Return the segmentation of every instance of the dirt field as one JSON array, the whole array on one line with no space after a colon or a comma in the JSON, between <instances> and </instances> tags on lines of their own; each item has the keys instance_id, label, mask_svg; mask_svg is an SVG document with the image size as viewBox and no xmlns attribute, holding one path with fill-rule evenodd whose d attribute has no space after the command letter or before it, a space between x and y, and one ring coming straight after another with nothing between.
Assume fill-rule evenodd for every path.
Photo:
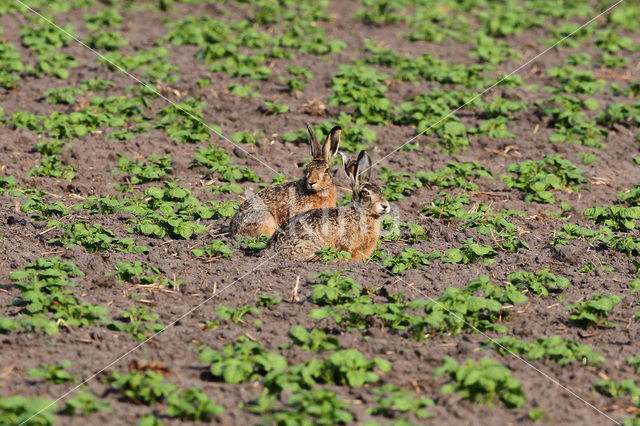
<instances>
[{"instance_id":1,"label":"dirt field","mask_svg":"<svg viewBox=\"0 0 640 426\"><path fill-rule=\"evenodd\" d=\"M516 2L502 8L489 1L469 1L469 9L446 0L421 19L445 35L443 41L408 40L415 17L431 7L389 2L398 15L378 13L383 22L369 23L356 12L365 7L357 1L318 3L316 20L309 11L271 2L167 3L168 11L154 3L98 2L54 13L56 24L70 24L81 41L92 40L85 18L108 8L121 14L122 23L103 26L129 43L114 50L129 58L165 46L169 52L139 66L126 64L132 76L154 83L162 97L143 94L132 77L97 61L96 53L74 41L28 45L29 26L49 28L30 11L8 10L9 1L0 3L1 43L14 46L26 68L8 73L19 77L13 87L0 89L0 178L15 177L15 187L0 179L0 424L20 423L36 412L33 404L17 415L5 406L11 396L58 400L50 418L36 417L38 424L136 424L151 413L165 424L179 424L181 415L167 414L169 392L146 405L109 381L113 374L146 369L160 372L181 391L195 386L225 410L208 420L220 424L295 424L307 418L324 425L341 422L395 424L512 424L537 420L554 424L606 424L612 422L638 422L638 395L614 387L623 380L637 378L631 358L639 356L639 302L637 277L640 246L637 217L598 223L582 213L588 208L614 205L633 209L640 197L624 201L617 194L640 184L639 119L640 33L620 20L596 19L589 32L538 57L518 72L523 82L494 87L454 115L467 131L451 136L439 131L419 136L405 149L395 150L419 133L409 114L402 121L400 105L423 93L461 93L466 101L547 48L543 41L558 38L551 30L568 23L584 23L608 6L603 2L559 2L578 12L548 16L537 1ZM303 138L290 143L282 136L303 128L305 123L334 123L343 112L353 121L344 125L343 147L360 142L352 127L375 130L378 139L365 144L374 162L374 174L390 199L395 223L419 224L427 236L414 238L405 226L399 238L381 237L377 254L368 262L290 261L226 237L229 218L219 206L234 206L279 172L287 179L298 179L310 151ZM467 283L486 274L497 289L508 290L512 271L538 272L545 269L571 283L537 296L531 288L517 288L528 300L515 303L504 298L497 313L481 311L472 327L427 326L420 333L410 319L377 313L318 319L309 316L322 306L314 296L323 280L315 276L323 271L339 271L359 284L371 306L387 307L404 300L405 314L424 318L425 308L410 309L406 303L442 299L447 287L466 288ZM318 376L310 389L332 391L330 402L297 405L290 397L302 393L293 388L271 391L268 374L254 365L255 373L236 384L215 375L198 356L206 347L219 351L242 337L271 353L282 355L289 367L327 358L340 350L355 349L368 359L387 359L391 370L375 366L379 378L359 386ZM185 215L187 222L207 228L185 239L175 230L159 238L135 229L142 217L129 209L91 210L91 196L141 204L149 202L149 187L164 188L164 182L175 182L218 215ZM98 319L72 324L66 316L54 317L64 302L50 300L41 308L27 304L18 271L40 258L57 258L75 265L85 276L68 276L77 307L84 301L107 309ZM453 379L434 374L448 356L461 363L488 357L505 366L520 385L527 402L511 409L499 396L489 405L440 390ZM554 202L525 201L526 192L504 184L508 165L559 154L580 169L583 180L552 191ZM508 336L526 342L555 335L586 345L603 356L597 363L580 356L563 366L550 355L501 354L481 342ZM579 104L585 125L576 133L580 143L551 142L561 120L548 113L554 95L598 101L597 110ZM488 39L506 43L516 55L489 68L486 59L470 57L476 32L490 27L483 15L503 11L500 27ZM92 249L65 234L65 227L78 221L112 230L112 239L132 238L145 252L118 251L117 243ZM163 97L178 104L196 98L204 123L221 128L225 140L214 133L188 144L170 130L173 123L190 135L197 131L184 125L191 118L165 109L170 105ZM306 40L322 29L320 47L339 39L345 47L330 54L305 52L305 47L281 47L296 57L274 57L271 42L296 25L300 32L294 39ZM210 142L230 155L229 165L251 168L259 179L228 179L193 160ZM165 176L135 184L136 172L114 173L120 156L148 163L149 155L170 156L171 169ZM416 407L403 409L398 401L383 416L376 392L386 383L411 393L413 400L432 398L429 421L420 417ZM209 37L197 45L185 42L203 26L191 25L173 33L174 45L164 37L189 14L228 23L231 33L247 39L230 42L210 22ZM35 144L58 140L67 143L53 156L75 168L73 179L32 175L46 154ZM441 171L451 163L477 162L493 176L463 176L459 186L430 182L421 172ZM589 323L570 318L570 304L590 301L595 294L618 296L607 317ZM305 351L293 342L289 329L297 324L337 338L338 348L323 352ZM112 407L85 416L60 412L76 393L57 399L88 378L85 391ZM367 114L347 104L366 85L366 68L379 73L369 79L393 108ZM39 49L71 55L77 62L66 79L37 71ZM247 73L269 71L265 80L208 68L220 62L271 51L257 67L246 64ZM42 364L60 364L64 359L73 363L64 369L77 379L55 384L26 373ZM149 282L122 279L115 273L119 262L138 262L160 270ZM473 218L423 210L445 195L469 195L462 209ZM165 331L143 325L136 336L123 328L130 323L122 313L139 307L159 316L141 323L169 326ZM490 248L493 255L456 262L449 250L462 247L467 239ZM593 74L555 78L547 72L584 53L591 56L577 68ZM405 248L433 255L427 264L403 263L406 269L393 274L391 266ZM341 95L334 81L345 65L355 66L362 78ZM312 74L303 90L287 90L290 65L306 67ZM506 117L507 137L470 130L495 117ZM410 59L401 71L418 74L414 81L404 80L377 49ZM96 96L146 100L125 110L91 101ZM48 102L47 89L77 88L72 104ZM568 223L593 230L595 236L575 234L554 245ZM340 197L350 194L341 163L332 168ZM435 71L417 58L425 54L459 67ZM207 246L216 239L231 250L197 257L193 251ZM28 201L36 198L45 204L62 203L67 211L48 214ZM488 106L496 96L521 107L496 113ZM114 83L105 89L81 89L83 82L96 77ZM259 132L256 143L229 142L236 132ZM57 324L57 333L26 324L32 316ZM607 30L630 39L630 45L601 42ZM176 70L145 76L148 64L173 64ZM608 48L612 57L629 59L618 68L599 63ZM219 307L258 309L226 320ZM601 118L615 104L630 105L620 118ZM640 8L628 1L616 17L640 16ZM582 138L587 129L600 129L600 148ZM233 94L233 84L252 85L256 97ZM266 101L290 106L287 112L269 115ZM92 120L74 123L72 112L95 111ZM468 139L455 153L441 141ZM537 18L530 28L507 13ZM96 116L116 110L123 124ZM500 214L514 229L486 220ZM262 391L272 399L266 408L256 402ZM223 59L201 59L203 47ZM350 416L336 418L338 399ZM244 193L214 191L237 184ZM131 132L123 141L110 136L119 130ZM593 388L597 381L609 381L609 391ZM36 115L31 121L16 116L20 111ZM473 66L481 66L483 79L474 77ZM268 306L264 294L282 301ZM63 125L52 112L71 118ZM485 324L506 326L505 334ZM490 298L487 288L473 295ZM148 123L138 134L132 131L141 123ZM287 20L287 10L301 17ZM423 104L437 109L433 98ZM466 18L464 26L451 17ZM349 309L329 304L342 313ZM453 101L450 110L465 102Z\"/></svg>"}]
</instances>

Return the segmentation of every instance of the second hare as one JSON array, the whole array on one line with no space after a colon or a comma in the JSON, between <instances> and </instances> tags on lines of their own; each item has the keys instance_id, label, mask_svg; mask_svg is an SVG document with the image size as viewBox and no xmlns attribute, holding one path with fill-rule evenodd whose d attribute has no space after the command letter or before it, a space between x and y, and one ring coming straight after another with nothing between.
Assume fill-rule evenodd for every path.
<instances>
[{"instance_id":1,"label":"second hare","mask_svg":"<svg viewBox=\"0 0 640 426\"><path fill-rule=\"evenodd\" d=\"M336 208L323 208L306 212L292 218L278 229L269 242L269 246L286 257L300 259L310 259L315 257L318 250L327 247L349 252L352 260L365 260L372 254L377 245L380 233L380 217L390 211L389 203L385 199L379 186L369 182L371 173L371 161L365 151L361 151L357 160L347 161L343 154L344 169L351 182L353 201L349 205Z\"/></svg>"},{"instance_id":2,"label":"second hare","mask_svg":"<svg viewBox=\"0 0 640 426\"><path fill-rule=\"evenodd\" d=\"M336 188L332 181L331 174L332 157L337 153L340 140L341 128L337 125L330 131L323 145L320 145L311 127L307 124L311 148L312 160L307 166L304 178L295 181L271 186L262 190L242 203L231 221L230 228L230 236L242 235L253 237L257 237L264 233L271 236L281 224L285 223L291 217L308 210L325 207L336 207Z\"/></svg>"}]
</instances>

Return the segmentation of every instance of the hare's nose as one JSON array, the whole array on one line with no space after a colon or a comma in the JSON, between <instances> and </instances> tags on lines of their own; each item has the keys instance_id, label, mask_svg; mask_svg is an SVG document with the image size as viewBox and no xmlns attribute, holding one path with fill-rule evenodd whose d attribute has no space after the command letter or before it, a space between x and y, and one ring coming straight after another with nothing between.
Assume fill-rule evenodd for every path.
<instances>
[{"instance_id":1,"label":"hare's nose","mask_svg":"<svg viewBox=\"0 0 640 426\"><path fill-rule=\"evenodd\" d=\"M389 204L382 204L381 207L383 211L383 213L388 213L390 209L390 208Z\"/></svg>"}]
</instances>

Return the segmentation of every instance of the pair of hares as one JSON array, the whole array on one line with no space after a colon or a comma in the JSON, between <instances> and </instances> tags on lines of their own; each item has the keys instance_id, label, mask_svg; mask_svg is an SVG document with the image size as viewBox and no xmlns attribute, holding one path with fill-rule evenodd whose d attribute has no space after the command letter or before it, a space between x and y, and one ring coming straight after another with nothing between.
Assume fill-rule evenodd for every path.
<instances>
[{"instance_id":1,"label":"pair of hares","mask_svg":"<svg viewBox=\"0 0 640 426\"><path fill-rule=\"evenodd\" d=\"M321 148L311 127L307 125L313 159L306 169L305 177L297 181L268 187L245 201L232 219L230 227L231 236L244 235L256 237L263 233L272 236L267 246L289 258L308 259L315 257L318 250L327 247L349 252L352 260L363 260L369 257L376 248L380 231L380 217L391 210L378 185L369 182L371 175L371 162L365 151L361 151L356 160L349 160L341 153L346 174L350 181L353 195L351 204L336 208L336 188L331 179L331 159L338 151L341 129L338 125L332 129Z\"/></svg>"}]
</instances>

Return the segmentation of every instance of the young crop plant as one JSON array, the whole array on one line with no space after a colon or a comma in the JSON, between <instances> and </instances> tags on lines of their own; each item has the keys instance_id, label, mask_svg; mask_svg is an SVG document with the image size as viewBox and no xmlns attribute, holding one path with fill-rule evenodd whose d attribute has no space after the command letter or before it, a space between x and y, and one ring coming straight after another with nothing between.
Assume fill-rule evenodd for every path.
<instances>
[{"instance_id":1,"label":"young crop plant","mask_svg":"<svg viewBox=\"0 0 640 426\"><path fill-rule=\"evenodd\" d=\"M610 104L606 110L600 113L596 119L598 123L611 128L616 124L623 125L629 128L636 124L640 123L640 102L632 105L616 103Z\"/></svg>"},{"instance_id":2,"label":"young crop plant","mask_svg":"<svg viewBox=\"0 0 640 426\"><path fill-rule=\"evenodd\" d=\"M416 398L414 392L402 389L390 384L386 384L380 387L372 389L372 393L376 395L375 400L376 405L367 409L367 413L374 415L380 415L386 418L395 418L398 413L413 413L418 419L426 419L433 416L424 408L435 405L432 399L426 397Z\"/></svg>"},{"instance_id":3,"label":"young crop plant","mask_svg":"<svg viewBox=\"0 0 640 426\"><path fill-rule=\"evenodd\" d=\"M457 187L469 191L479 191L478 185L471 181L471 179L480 178L494 179L491 173L487 168L476 162L468 162L458 163L450 162L444 169L436 171L420 171L416 172L415 177L425 184L437 186L440 189L450 187Z\"/></svg>"},{"instance_id":4,"label":"young crop plant","mask_svg":"<svg viewBox=\"0 0 640 426\"><path fill-rule=\"evenodd\" d=\"M0 330L6 331L19 328L24 328L28 330L43 329L48 334L58 334L60 324L68 328L90 325L105 321L108 310L103 306L78 301L67 288L77 286L67 278L85 275L72 262L62 262L59 258L55 257L50 259L38 259L32 264L26 265L23 270L14 270L9 277L14 282L14 286L21 292L21 296L12 302L11 306L23 307L26 311L14 319L5 317L0 320Z\"/></svg>"},{"instance_id":5,"label":"young crop plant","mask_svg":"<svg viewBox=\"0 0 640 426\"><path fill-rule=\"evenodd\" d=\"M636 184L631 188L625 191L620 191L617 195L618 200L631 206L640 206L640 184Z\"/></svg>"},{"instance_id":6,"label":"young crop plant","mask_svg":"<svg viewBox=\"0 0 640 426\"><path fill-rule=\"evenodd\" d=\"M633 379L628 379L617 382L613 380L601 379L594 384L593 390L612 397L617 398L627 396L630 398L631 402L635 408L640 408L640 388ZM624 423L627 424L631 424L635 426L635 423Z\"/></svg>"},{"instance_id":7,"label":"young crop plant","mask_svg":"<svg viewBox=\"0 0 640 426\"><path fill-rule=\"evenodd\" d=\"M381 229L385 232L383 236L384 240L397 242L401 240L410 244L415 244L421 241L428 241L429 237L422 226L413 222L402 222L398 225L396 219L389 217L384 217L381 222Z\"/></svg>"},{"instance_id":8,"label":"young crop plant","mask_svg":"<svg viewBox=\"0 0 640 426\"><path fill-rule=\"evenodd\" d=\"M70 246L79 245L84 247L88 253L93 253L110 250L133 253L148 253L148 249L143 246L136 246L133 239L129 238L121 239L116 238L113 231L98 224L89 225L85 222L80 220L70 224L66 224L57 220L50 220L47 224L48 227L54 226L65 231L62 236L48 240L48 244L53 244L58 243L64 246Z\"/></svg>"},{"instance_id":9,"label":"young crop plant","mask_svg":"<svg viewBox=\"0 0 640 426\"><path fill-rule=\"evenodd\" d=\"M40 196L36 195L32 195L27 198L27 200L19 204L20 211L27 213L32 213L31 220L36 221L45 220L49 219L53 216L57 216L59 217L68 215L70 213L67 207L61 201L57 201L48 204L42 200Z\"/></svg>"},{"instance_id":10,"label":"young crop plant","mask_svg":"<svg viewBox=\"0 0 640 426\"><path fill-rule=\"evenodd\" d=\"M570 319L584 328L591 326L597 327L604 326L617 328L618 325L607 320L608 317L615 304L619 304L621 300L619 296L613 294L607 295L603 295L596 293L590 300L570 305L564 308L567 310L573 310L570 314Z\"/></svg>"},{"instance_id":11,"label":"young crop plant","mask_svg":"<svg viewBox=\"0 0 640 426\"><path fill-rule=\"evenodd\" d=\"M600 354L587 345L583 345L571 339L566 339L558 335L552 335L554 336L537 338L534 342L525 342L510 336L506 336L500 339L483 341L483 345L492 347L495 352L503 356L511 355L513 353L524 355L530 360L549 359L561 366L569 364L573 362L577 362L583 365L593 365L604 362L605 358Z\"/></svg>"},{"instance_id":12,"label":"young crop plant","mask_svg":"<svg viewBox=\"0 0 640 426\"><path fill-rule=\"evenodd\" d=\"M558 66L547 69L547 74L552 77L556 78L560 86L559 88L549 88L554 93L572 93L588 95L592 95L601 91L606 87L606 82L601 79L596 79L593 71L589 70L581 70L571 66Z\"/></svg>"},{"instance_id":13,"label":"young crop plant","mask_svg":"<svg viewBox=\"0 0 640 426\"><path fill-rule=\"evenodd\" d=\"M276 101L265 101L263 104L264 110L267 114L272 115L278 115L286 113L290 110L290 106L285 104L281 104Z\"/></svg>"},{"instance_id":14,"label":"young crop plant","mask_svg":"<svg viewBox=\"0 0 640 426\"><path fill-rule=\"evenodd\" d=\"M577 240L583 240L591 243L605 239L611 236L611 230L605 227L598 230L594 230L581 227L575 224L565 224L560 231L556 231L550 244L553 246L562 246L570 244L570 241Z\"/></svg>"},{"instance_id":15,"label":"young crop plant","mask_svg":"<svg viewBox=\"0 0 640 426\"><path fill-rule=\"evenodd\" d=\"M40 164L36 167L29 170L29 176L52 177L65 179L71 181L75 176L75 167L72 165L68 165L64 166L60 160L56 155L50 155L43 158Z\"/></svg>"},{"instance_id":16,"label":"young crop plant","mask_svg":"<svg viewBox=\"0 0 640 426\"><path fill-rule=\"evenodd\" d=\"M164 401L168 397L176 393L177 387L174 383L166 382L163 375L149 369L143 372L136 370L123 374L114 371L113 375L105 380L113 388L122 390L125 398L139 404L151 405L156 402Z\"/></svg>"},{"instance_id":17,"label":"young crop plant","mask_svg":"<svg viewBox=\"0 0 640 426\"><path fill-rule=\"evenodd\" d=\"M85 41L86 44L94 49L110 51L114 51L120 48L128 45L128 41L122 37L120 33L116 31L108 31L101 29L91 32Z\"/></svg>"},{"instance_id":18,"label":"young crop plant","mask_svg":"<svg viewBox=\"0 0 640 426\"><path fill-rule=\"evenodd\" d=\"M18 395L4 397L0 397L0 417L6 425L15 425L24 424L28 422L35 425L48 426L53 426L56 422L56 418L55 413L58 408L56 403L50 399L38 397L25 397Z\"/></svg>"},{"instance_id":19,"label":"young crop plant","mask_svg":"<svg viewBox=\"0 0 640 426\"><path fill-rule=\"evenodd\" d=\"M111 412L112 410L110 405L108 402L100 400L92 393L83 391L75 391L73 397L68 398L65 402L65 407L60 412L64 414L74 416L78 413L85 417L96 412L101 411Z\"/></svg>"},{"instance_id":20,"label":"young crop plant","mask_svg":"<svg viewBox=\"0 0 640 426\"><path fill-rule=\"evenodd\" d=\"M133 55L129 56L125 56L117 50L107 52L97 61L102 65L106 66L113 71L117 71L116 64L120 69L124 69L131 73L135 72L142 71L142 78L154 81L164 81L170 83L175 83L180 79L176 73L180 71L180 68L170 63L168 59L168 50L164 47L159 47L155 49L145 50L139 50Z\"/></svg>"},{"instance_id":21,"label":"young crop plant","mask_svg":"<svg viewBox=\"0 0 640 426\"><path fill-rule=\"evenodd\" d=\"M548 296L550 288L553 291L561 291L561 289L568 288L571 283L567 278L559 276L550 273L549 269L543 269L537 273L526 271L516 271L512 272L507 275L507 280L517 288L525 290L537 296Z\"/></svg>"},{"instance_id":22,"label":"young crop plant","mask_svg":"<svg viewBox=\"0 0 640 426\"><path fill-rule=\"evenodd\" d=\"M278 409L271 407L261 409L265 414L258 425L302 425L306 426L315 425L324 425L349 424L353 422L354 417L347 409L349 404L338 398L334 392L328 389L312 389L291 394L285 407Z\"/></svg>"},{"instance_id":23,"label":"young crop plant","mask_svg":"<svg viewBox=\"0 0 640 426\"><path fill-rule=\"evenodd\" d=\"M259 145L261 141L265 141L266 139L264 133L261 131L249 132L251 131L240 131L242 132L237 132L232 135L231 141L235 143L250 144Z\"/></svg>"},{"instance_id":24,"label":"young crop plant","mask_svg":"<svg viewBox=\"0 0 640 426\"><path fill-rule=\"evenodd\" d=\"M388 78L387 74L381 73L366 65L341 65L338 72L332 79L332 87L333 93L329 98L329 105L342 106L354 109L355 117L362 117L369 124L382 125L390 120L392 105L385 95L387 88L384 84L384 80Z\"/></svg>"},{"instance_id":25,"label":"young crop plant","mask_svg":"<svg viewBox=\"0 0 640 426\"><path fill-rule=\"evenodd\" d=\"M379 179L386 183L381 187L383 194L388 201L397 201L403 199L417 189L423 187L422 182L418 179L413 179L409 173L405 172L397 172L390 168L382 167L379 175Z\"/></svg>"},{"instance_id":26,"label":"young crop plant","mask_svg":"<svg viewBox=\"0 0 640 426\"><path fill-rule=\"evenodd\" d=\"M85 25L87 29L93 31L106 27L118 27L122 24L123 18L119 12L115 9L110 8L106 8L98 12L93 15L86 14L84 15Z\"/></svg>"},{"instance_id":27,"label":"young crop plant","mask_svg":"<svg viewBox=\"0 0 640 426\"><path fill-rule=\"evenodd\" d=\"M207 261L211 261L223 258L230 258L233 252L231 248L227 244L225 240L213 240L213 241L207 245L201 248L193 249L192 252L195 256L200 257L207 256Z\"/></svg>"},{"instance_id":28,"label":"young crop plant","mask_svg":"<svg viewBox=\"0 0 640 426\"><path fill-rule=\"evenodd\" d=\"M493 330L503 333L507 333L507 327L498 323L508 318L509 312L503 305L508 304L524 303L528 298L512 286L507 286L503 289L490 282L488 276L483 276L470 281L465 288L448 287L440 297L430 301L418 300L409 304L410 308L417 309L423 308L426 316L417 318L412 325L412 332L416 339L420 340L425 334L446 333L456 334L464 330L470 330L474 332Z\"/></svg>"},{"instance_id":29,"label":"young crop plant","mask_svg":"<svg viewBox=\"0 0 640 426\"><path fill-rule=\"evenodd\" d=\"M287 367L287 360L279 354L268 352L257 343L250 340L246 336L241 336L236 340L235 344L226 343L221 351L210 349L206 349L201 352L198 358L199 362L210 364L209 371L214 378L218 379L230 384L236 384L258 379L267 374L273 372L279 373L285 371Z\"/></svg>"},{"instance_id":30,"label":"young crop plant","mask_svg":"<svg viewBox=\"0 0 640 426\"><path fill-rule=\"evenodd\" d=\"M406 11L403 2L399 2L390 0L360 0L362 7L355 12L354 16L365 24L378 25L382 25L396 22L403 19Z\"/></svg>"},{"instance_id":31,"label":"young crop plant","mask_svg":"<svg viewBox=\"0 0 640 426\"><path fill-rule=\"evenodd\" d=\"M316 256L321 260L330 261L334 261L347 260L351 259L351 255L348 251L340 250L336 248L328 247L323 247L315 252Z\"/></svg>"},{"instance_id":32,"label":"young crop plant","mask_svg":"<svg viewBox=\"0 0 640 426\"><path fill-rule=\"evenodd\" d=\"M469 53L469 58L477 59L481 62L496 65L503 63L509 60L517 60L520 58L521 54L512 48L505 42L489 36L482 31L477 31L473 37L474 48Z\"/></svg>"},{"instance_id":33,"label":"young crop plant","mask_svg":"<svg viewBox=\"0 0 640 426\"><path fill-rule=\"evenodd\" d=\"M20 80L20 74L25 70L25 66L21 59L20 54L12 43L5 42L0 45L0 87L9 90L15 88Z\"/></svg>"},{"instance_id":34,"label":"young crop plant","mask_svg":"<svg viewBox=\"0 0 640 426\"><path fill-rule=\"evenodd\" d=\"M212 401L203 390L197 387L193 387L178 393L173 393L167 397L167 416L180 418L183 421L205 422L210 420L212 416L220 414L224 412L223 408Z\"/></svg>"},{"instance_id":35,"label":"young crop plant","mask_svg":"<svg viewBox=\"0 0 640 426\"><path fill-rule=\"evenodd\" d=\"M293 325L290 329L289 334L295 345L306 351L317 353L320 352L333 350L337 350L339 346L338 339L332 336L328 336L323 330L313 328L309 331L300 325Z\"/></svg>"},{"instance_id":36,"label":"young crop plant","mask_svg":"<svg viewBox=\"0 0 640 426\"><path fill-rule=\"evenodd\" d=\"M394 274L396 274L406 270L416 268L420 265L428 266L432 260L441 258L441 254L437 250L429 254L423 253L418 250L408 247L404 247L402 251L396 256L387 256L383 258L382 265L388 269Z\"/></svg>"},{"instance_id":37,"label":"young crop plant","mask_svg":"<svg viewBox=\"0 0 640 426\"><path fill-rule=\"evenodd\" d=\"M44 93L45 99L47 103L58 104L74 105L76 103L75 96L84 93L84 91L75 87L65 87L58 89L47 89ZM45 155L52 155L55 153L47 154L42 153ZM54 141L59 142L64 143L61 141Z\"/></svg>"},{"instance_id":38,"label":"young crop plant","mask_svg":"<svg viewBox=\"0 0 640 426\"><path fill-rule=\"evenodd\" d=\"M122 319L117 322L110 322L108 325L109 330L125 332L131 334L136 340L144 340L153 334L157 333L165 329L162 323L155 323L159 318L158 314L147 312L147 308L143 306L138 307L134 307L129 311L120 311Z\"/></svg>"},{"instance_id":39,"label":"young crop plant","mask_svg":"<svg viewBox=\"0 0 640 426\"><path fill-rule=\"evenodd\" d=\"M244 317L248 315L260 315L260 310L250 305L246 305L242 307L238 308L234 308L222 305L224 306L218 306L216 310L218 317L224 320L231 320L235 325L241 322L246 324Z\"/></svg>"},{"instance_id":40,"label":"young crop plant","mask_svg":"<svg viewBox=\"0 0 640 426\"><path fill-rule=\"evenodd\" d=\"M224 182L259 182L260 178L256 175L254 170L245 166L231 165L231 157L229 153L221 148L217 148L214 144L210 144L206 147L199 148L194 158L192 167L198 167L200 166L208 168L209 173L219 175L220 180Z\"/></svg>"},{"instance_id":41,"label":"young crop plant","mask_svg":"<svg viewBox=\"0 0 640 426\"><path fill-rule=\"evenodd\" d=\"M581 189L580 184L587 182L583 176L580 168L564 158L559 154L552 155L547 155L540 161L527 160L521 163L508 164L506 171L509 173L514 173L518 176L515 178L510 175L501 175L505 186L518 189L525 194L524 200L529 202L550 203L556 203L552 191L562 189L568 191L576 191Z\"/></svg>"},{"instance_id":42,"label":"young crop plant","mask_svg":"<svg viewBox=\"0 0 640 426\"><path fill-rule=\"evenodd\" d=\"M22 44L29 49L37 54L48 52L59 49L68 45L76 36L74 28L71 24L65 24L59 25L62 31L42 21L42 25L34 24L25 25L20 28L20 32Z\"/></svg>"},{"instance_id":43,"label":"young crop plant","mask_svg":"<svg viewBox=\"0 0 640 426\"><path fill-rule=\"evenodd\" d=\"M126 174L130 176L126 180L134 185L161 180L169 174L172 170L170 158L170 153L160 158L157 154L152 154L147 158L147 162L142 161L128 160L124 154L118 154L117 168L112 171L113 173Z\"/></svg>"},{"instance_id":44,"label":"young crop plant","mask_svg":"<svg viewBox=\"0 0 640 426\"><path fill-rule=\"evenodd\" d=\"M511 376L511 371L501 364L489 358L485 357L478 362L468 358L465 364L458 364L453 358L445 357L442 365L433 373L437 376L446 376L451 381L440 388L441 392L446 395L456 393L465 399L477 404L494 405L497 400L501 401L509 408L519 408L525 405L526 399L524 392L518 380Z\"/></svg>"},{"instance_id":45,"label":"young crop plant","mask_svg":"<svg viewBox=\"0 0 640 426\"><path fill-rule=\"evenodd\" d=\"M474 263L479 260L486 265L496 262L495 256L497 256L498 252L488 245L480 244L475 243L471 237L463 242L463 246L459 248L453 248L446 250L441 259L442 263L465 264Z\"/></svg>"},{"instance_id":46,"label":"young crop plant","mask_svg":"<svg viewBox=\"0 0 640 426\"><path fill-rule=\"evenodd\" d=\"M637 221L640 220L640 206L627 207L615 205L601 207L597 206L586 209L583 213L584 216L590 219L597 225L603 225L614 232L627 232L635 230L637 227Z\"/></svg>"},{"instance_id":47,"label":"young crop plant","mask_svg":"<svg viewBox=\"0 0 640 426\"><path fill-rule=\"evenodd\" d=\"M116 271L110 275L115 275L118 281L145 286L164 286L171 287L174 289L178 289L182 284L186 284L187 282L181 279L168 280L159 269L149 265L144 265L138 261L133 262L135 263L119 262L116 265Z\"/></svg>"},{"instance_id":48,"label":"young crop plant","mask_svg":"<svg viewBox=\"0 0 640 426\"><path fill-rule=\"evenodd\" d=\"M50 364L40 363L39 368L34 368L27 371L27 376L34 378L42 378L54 384L60 384L68 382L72 384L77 381L77 377L70 374L64 370L72 365L72 362L68 360L64 360L59 364Z\"/></svg>"}]
</instances>

